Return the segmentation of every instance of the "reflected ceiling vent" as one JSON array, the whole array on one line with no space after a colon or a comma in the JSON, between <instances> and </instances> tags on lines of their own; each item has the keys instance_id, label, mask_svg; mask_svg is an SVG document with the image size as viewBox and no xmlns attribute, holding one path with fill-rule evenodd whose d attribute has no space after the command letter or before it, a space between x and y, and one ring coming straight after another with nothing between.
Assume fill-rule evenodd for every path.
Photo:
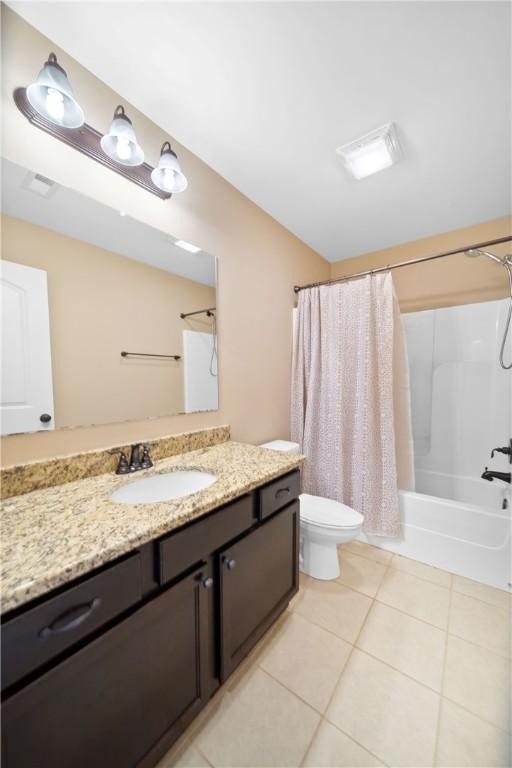
<instances>
[{"instance_id":1,"label":"reflected ceiling vent","mask_svg":"<svg viewBox=\"0 0 512 768\"><path fill-rule=\"evenodd\" d=\"M21 186L26 189L44 198L50 198L56 191L59 185L52 180L40 174L34 173L28 173L25 178Z\"/></svg>"}]
</instances>

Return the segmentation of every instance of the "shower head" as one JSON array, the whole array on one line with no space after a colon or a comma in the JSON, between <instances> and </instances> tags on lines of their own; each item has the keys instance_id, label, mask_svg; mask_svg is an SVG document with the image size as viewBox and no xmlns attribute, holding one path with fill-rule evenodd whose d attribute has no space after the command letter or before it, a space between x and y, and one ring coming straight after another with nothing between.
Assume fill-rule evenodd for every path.
<instances>
[{"instance_id":1,"label":"shower head","mask_svg":"<svg viewBox=\"0 0 512 768\"><path fill-rule=\"evenodd\" d=\"M502 265L504 264L504 260L497 256L489 252L478 249L471 249L464 252L467 257L474 258L480 256L484 256Z\"/></svg>"}]
</instances>

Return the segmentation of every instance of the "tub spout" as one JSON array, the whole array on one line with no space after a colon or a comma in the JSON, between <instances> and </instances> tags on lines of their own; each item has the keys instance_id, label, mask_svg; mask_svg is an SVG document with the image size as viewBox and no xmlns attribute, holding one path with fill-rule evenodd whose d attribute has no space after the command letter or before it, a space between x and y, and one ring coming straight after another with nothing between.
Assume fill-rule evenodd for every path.
<instances>
[{"instance_id":1,"label":"tub spout","mask_svg":"<svg viewBox=\"0 0 512 768\"><path fill-rule=\"evenodd\" d=\"M481 478L485 480L492 481L495 479L498 479L511 484L511 472L502 472L498 471L490 470L486 467L484 472L482 473Z\"/></svg>"}]
</instances>

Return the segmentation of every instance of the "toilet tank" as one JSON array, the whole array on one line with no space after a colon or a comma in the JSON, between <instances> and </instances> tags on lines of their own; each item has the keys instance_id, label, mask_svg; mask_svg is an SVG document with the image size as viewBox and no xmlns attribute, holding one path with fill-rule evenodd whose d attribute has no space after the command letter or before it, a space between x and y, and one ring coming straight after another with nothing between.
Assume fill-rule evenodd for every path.
<instances>
[{"instance_id":1,"label":"toilet tank","mask_svg":"<svg viewBox=\"0 0 512 768\"><path fill-rule=\"evenodd\" d=\"M300 453L300 447L297 443L284 440L275 440L259 445L262 447L278 451L294 454Z\"/></svg>"}]
</instances>

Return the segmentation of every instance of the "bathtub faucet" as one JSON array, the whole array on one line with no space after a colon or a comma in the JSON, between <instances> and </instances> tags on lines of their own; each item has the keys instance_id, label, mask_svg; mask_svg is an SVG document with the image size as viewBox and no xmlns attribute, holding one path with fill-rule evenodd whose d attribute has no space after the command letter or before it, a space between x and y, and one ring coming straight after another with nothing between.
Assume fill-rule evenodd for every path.
<instances>
[{"instance_id":1,"label":"bathtub faucet","mask_svg":"<svg viewBox=\"0 0 512 768\"><path fill-rule=\"evenodd\" d=\"M486 467L484 472L482 473L481 478L485 480L492 481L494 479L498 479L511 484L511 472L502 472L498 471L490 470Z\"/></svg>"}]
</instances>

